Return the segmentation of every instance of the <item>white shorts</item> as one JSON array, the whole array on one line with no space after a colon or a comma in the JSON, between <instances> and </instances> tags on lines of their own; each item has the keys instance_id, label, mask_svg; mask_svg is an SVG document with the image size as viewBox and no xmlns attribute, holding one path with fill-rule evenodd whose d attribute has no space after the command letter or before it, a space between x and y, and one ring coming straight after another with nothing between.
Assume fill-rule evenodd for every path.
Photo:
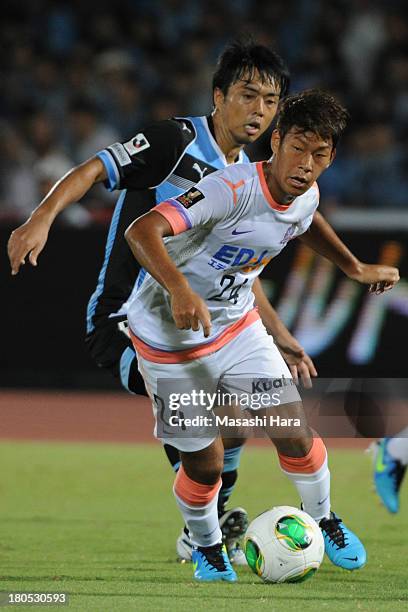
<instances>
[{"instance_id":1,"label":"white shorts","mask_svg":"<svg viewBox=\"0 0 408 612\"><path fill-rule=\"evenodd\" d=\"M147 390L151 398L156 422L154 435L164 443L168 443L182 451L191 452L202 450L211 444L218 435L218 427L208 425L208 418L214 413L199 400L211 394L214 402L221 398L223 394L239 394L240 398L245 397L251 402L245 407L241 400L239 406L256 410L265 407L300 401L300 397L288 367L271 337L267 332L261 321L257 321L216 352L188 362L168 364L151 362L138 355L139 370L143 376ZM197 406L192 398L192 389L196 391ZM218 401L213 407L219 407ZM261 395L264 403L260 403ZM195 422L189 422L196 417Z\"/></svg>"}]
</instances>

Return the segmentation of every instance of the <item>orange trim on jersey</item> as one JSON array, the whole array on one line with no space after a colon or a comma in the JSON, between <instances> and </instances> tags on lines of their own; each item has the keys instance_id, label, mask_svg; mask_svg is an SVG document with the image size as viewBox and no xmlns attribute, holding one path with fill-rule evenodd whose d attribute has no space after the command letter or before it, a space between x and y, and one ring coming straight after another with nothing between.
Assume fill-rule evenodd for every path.
<instances>
[{"instance_id":1,"label":"orange trim on jersey","mask_svg":"<svg viewBox=\"0 0 408 612\"><path fill-rule=\"evenodd\" d=\"M186 473L182 465L181 464L176 476L173 489L176 495L186 504L190 506L206 506L212 501L217 494L222 484L221 476L215 484L210 485L199 483L191 479Z\"/></svg>"},{"instance_id":2,"label":"orange trim on jersey","mask_svg":"<svg viewBox=\"0 0 408 612\"><path fill-rule=\"evenodd\" d=\"M280 464L282 469L287 472L300 474L304 473L308 474L312 474L318 471L322 466L327 456L327 452L324 443L320 437L315 437L313 441L311 449L307 455L303 457L297 458L286 456L278 453Z\"/></svg>"},{"instance_id":3,"label":"orange trim on jersey","mask_svg":"<svg viewBox=\"0 0 408 612\"><path fill-rule=\"evenodd\" d=\"M260 182L264 196L268 203L273 209L281 212L285 212L289 209L290 205L285 205L277 203L274 199L267 185L263 168L263 162L261 161L256 163L256 166Z\"/></svg>"},{"instance_id":4,"label":"orange trim on jersey","mask_svg":"<svg viewBox=\"0 0 408 612\"><path fill-rule=\"evenodd\" d=\"M151 209L161 214L168 222L173 230L173 234L176 235L186 231L189 227L185 219L175 206L165 201Z\"/></svg>"},{"instance_id":5,"label":"orange trim on jersey","mask_svg":"<svg viewBox=\"0 0 408 612\"><path fill-rule=\"evenodd\" d=\"M233 193L233 204L236 205L237 201L237 194L236 190L245 184L245 180L240 180L239 182L235 184L228 180L223 177L219 177L229 186Z\"/></svg>"},{"instance_id":6,"label":"orange trim on jersey","mask_svg":"<svg viewBox=\"0 0 408 612\"><path fill-rule=\"evenodd\" d=\"M156 363L180 363L197 359L206 355L216 352L233 339L246 328L255 322L260 319L257 309L255 308L242 317L240 320L230 326L219 335L214 341L189 349L173 352L161 350L150 346L139 338L129 329L133 345L138 354L148 361Z\"/></svg>"}]
</instances>

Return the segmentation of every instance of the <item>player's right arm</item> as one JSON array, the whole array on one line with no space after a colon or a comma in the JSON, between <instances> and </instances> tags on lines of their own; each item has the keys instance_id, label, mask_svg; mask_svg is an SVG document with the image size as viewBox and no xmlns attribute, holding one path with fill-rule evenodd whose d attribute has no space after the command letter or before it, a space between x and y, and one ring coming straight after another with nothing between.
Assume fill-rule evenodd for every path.
<instances>
[{"instance_id":1,"label":"player's right arm","mask_svg":"<svg viewBox=\"0 0 408 612\"><path fill-rule=\"evenodd\" d=\"M186 278L178 269L169 255L163 241L164 237L173 235L173 230L166 218L154 210L133 221L125 233L125 237L133 254L143 268L167 290L171 297L172 316L178 329L198 331L201 322L205 338L209 336L211 329L211 321L208 309L204 301L198 294L193 291Z\"/></svg>"},{"instance_id":2,"label":"player's right arm","mask_svg":"<svg viewBox=\"0 0 408 612\"><path fill-rule=\"evenodd\" d=\"M36 266L38 257L46 244L50 228L56 216L68 206L82 198L91 188L94 184L107 179L105 167L99 158L95 157L73 168L57 182L35 210L31 214L25 223L12 232L8 244L8 254L13 275L17 274L20 268L25 262L27 255L31 264Z\"/></svg>"},{"instance_id":3,"label":"player's right arm","mask_svg":"<svg viewBox=\"0 0 408 612\"><path fill-rule=\"evenodd\" d=\"M181 233L194 227L205 226L209 229L228 215L234 208L234 193L221 176L209 175L184 194L164 201L149 212L136 219L125 232L125 237L133 254L143 268L167 290L171 298L172 315L178 329L191 329L197 332L201 323L205 338L211 334L211 319L206 303L191 287L187 279L180 271L171 258L164 243L163 238Z\"/></svg>"},{"instance_id":4,"label":"player's right arm","mask_svg":"<svg viewBox=\"0 0 408 612\"><path fill-rule=\"evenodd\" d=\"M103 181L106 187L111 191L118 189L140 190L149 189L159 185L172 170L195 135L193 126L186 120L167 120L154 123L125 143L114 143L96 154L93 158L74 168L58 181L25 223L13 232L9 240L8 251L13 275L17 274L21 265L25 263L25 259L29 254L29 262L33 265L37 265L37 258L45 246L50 228L57 215L69 205L80 200L94 184Z\"/></svg>"}]
</instances>

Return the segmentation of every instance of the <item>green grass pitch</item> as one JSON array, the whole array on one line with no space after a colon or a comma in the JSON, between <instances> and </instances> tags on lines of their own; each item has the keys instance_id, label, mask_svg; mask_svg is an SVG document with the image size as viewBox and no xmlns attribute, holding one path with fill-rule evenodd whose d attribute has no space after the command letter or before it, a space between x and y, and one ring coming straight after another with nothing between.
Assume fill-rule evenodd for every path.
<instances>
[{"instance_id":1,"label":"green grass pitch","mask_svg":"<svg viewBox=\"0 0 408 612\"><path fill-rule=\"evenodd\" d=\"M368 565L362 570L350 574L335 567L326 559L316 576L305 584L265 585L246 568L239 568L239 584L198 584L192 581L192 566L176 564L174 545L182 523L171 492L173 474L158 444L146 446L24 443L0 443L0 591L49 592L66 591L71 596L68 608L48 606L48 610L120 611L147 610L159 611L244 610L288 611L293 610L407 610L408 487L402 488L402 514L391 517L378 503L371 489L371 462L362 451L333 450L330 454L333 508L360 535L368 550ZM245 505L251 517L274 505L298 505L296 491L280 472L273 450L252 447L243 452L239 483L231 501L236 505Z\"/></svg>"}]
</instances>

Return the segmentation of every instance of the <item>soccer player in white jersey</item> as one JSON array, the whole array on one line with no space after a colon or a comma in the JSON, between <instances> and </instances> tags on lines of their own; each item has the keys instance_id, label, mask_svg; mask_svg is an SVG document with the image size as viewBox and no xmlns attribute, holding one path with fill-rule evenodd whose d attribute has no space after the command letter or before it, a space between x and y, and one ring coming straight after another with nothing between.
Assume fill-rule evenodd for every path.
<instances>
[{"instance_id":1,"label":"soccer player in white jersey","mask_svg":"<svg viewBox=\"0 0 408 612\"><path fill-rule=\"evenodd\" d=\"M319 194L315 180L333 161L338 139L346 124L347 112L331 95L311 90L284 99L271 140L273 155L270 161L247 165L235 165L206 177L184 195L169 199L133 222L126 232L126 238L134 255L147 272L142 284L135 288L126 306L135 349L157 419L169 406L170 396L161 396L166 382L176 379L180 393L198 389L214 393L222 384L229 392L256 389L259 382L291 379L288 368L261 322L255 308L251 285L268 261L280 253L288 239L298 236L309 246L332 261L352 279L369 285L369 291L380 293L392 288L399 279L397 268L363 263L352 254L318 212ZM300 495L303 508L319 523L324 537L326 553L334 564L350 570L362 567L366 561L366 552L362 543L330 509L330 477L325 446L321 438L307 426L297 389L288 385L289 393L280 401L279 414L298 419L282 433L266 428L277 449L282 469L294 483ZM216 433L184 437L183 424L176 422L171 443L179 449L182 463L174 483L174 494L193 541L194 573L196 580L237 580L222 545L217 513L217 503L223 455L221 439ZM184 417L189 416L193 401L182 409ZM159 436L164 439L163 427Z\"/></svg>"},{"instance_id":2,"label":"soccer player in white jersey","mask_svg":"<svg viewBox=\"0 0 408 612\"><path fill-rule=\"evenodd\" d=\"M95 362L118 378L125 389L133 393L144 393L144 383L138 371L136 355L119 310L128 298L139 272L142 279L143 273L124 240L124 231L131 221L166 198L179 196L202 177L235 162L249 161L243 150L245 145L252 143L264 133L275 116L279 98L286 95L289 85L289 73L283 60L271 49L251 41L235 41L222 51L213 78L214 111L206 117L179 117L153 123L126 142L112 144L62 177L25 223L11 234L8 249L13 274L17 274L26 259L34 266L46 243L50 228L57 215L69 205L79 200L95 183L103 182L108 189L120 191L107 238L105 256L96 288L88 304L86 343ZM243 439L228 438L225 445L224 464L218 510L227 546L238 560L235 543L245 529L247 518L242 508L226 508L237 478ZM259 280L253 287L262 320L295 374L299 373L304 383L310 385L310 375L317 375L312 361L282 323L263 292ZM176 543L178 557L184 560L191 560L191 544L185 527ZM178 469L180 462L178 449L167 443L164 448L174 470Z\"/></svg>"}]
</instances>

